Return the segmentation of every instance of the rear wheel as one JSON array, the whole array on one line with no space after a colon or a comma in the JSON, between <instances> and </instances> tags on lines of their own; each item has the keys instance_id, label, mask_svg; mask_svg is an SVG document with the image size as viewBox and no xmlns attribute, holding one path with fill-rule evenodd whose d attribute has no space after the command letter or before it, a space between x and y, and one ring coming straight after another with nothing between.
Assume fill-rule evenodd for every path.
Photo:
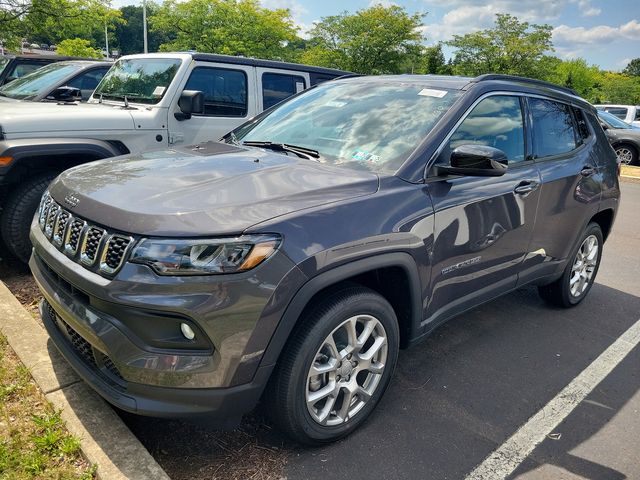
<instances>
[{"instance_id":1,"label":"rear wheel","mask_svg":"<svg viewBox=\"0 0 640 480\"><path fill-rule=\"evenodd\" d=\"M621 163L625 165L637 165L638 161L638 154L637 150L633 147L626 144L622 144L615 147L615 151L618 158Z\"/></svg>"},{"instance_id":2,"label":"rear wheel","mask_svg":"<svg viewBox=\"0 0 640 480\"><path fill-rule=\"evenodd\" d=\"M32 219L38 207L41 197L48 186L58 174L52 172L48 172L39 175L17 186L8 196L3 208L0 223L0 229L4 243L11 253L23 262L27 263L31 254L32 247L29 237L29 231Z\"/></svg>"},{"instance_id":3,"label":"rear wheel","mask_svg":"<svg viewBox=\"0 0 640 480\"><path fill-rule=\"evenodd\" d=\"M372 412L389 384L396 363L399 346L398 324L393 308L382 296L368 289L360 287L350 287L327 297L314 308L286 346L270 384L266 399L269 413L277 425L293 439L303 444L314 445L331 442L347 435L359 427Z\"/></svg>"},{"instance_id":4,"label":"rear wheel","mask_svg":"<svg viewBox=\"0 0 640 480\"><path fill-rule=\"evenodd\" d=\"M603 237L601 227L596 223L590 223L581 237L577 247L574 251L572 259L568 263L562 276L556 281L548 285L540 286L539 291L542 298L557 306L566 307L574 306L581 302L586 296L594 283L601 259L603 243Z\"/></svg>"}]
</instances>

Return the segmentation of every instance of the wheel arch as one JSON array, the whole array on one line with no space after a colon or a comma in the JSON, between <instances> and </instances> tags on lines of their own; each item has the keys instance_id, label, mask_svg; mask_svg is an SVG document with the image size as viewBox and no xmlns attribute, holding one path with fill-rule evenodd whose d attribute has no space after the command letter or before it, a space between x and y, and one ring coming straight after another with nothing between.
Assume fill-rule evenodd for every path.
<instances>
[{"instance_id":1,"label":"wheel arch","mask_svg":"<svg viewBox=\"0 0 640 480\"><path fill-rule=\"evenodd\" d=\"M129 152L125 145L118 141L110 141L90 139L58 138L50 139L27 139L7 140L0 142L0 156L13 158L6 167L1 168L2 184L17 184L26 176L48 171L60 172L73 166L92 161L124 154Z\"/></svg>"},{"instance_id":2,"label":"wheel arch","mask_svg":"<svg viewBox=\"0 0 640 480\"><path fill-rule=\"evenodd\" d=\"M614 222L615 214L613 209L608 208L600 211L591 218L588 223L595 222L600 226L603 236L604 241L606 241L611 230Z\"/></svg>"},{"instance_id":3,"label":"wheel arch","mask_svg":"<svg viewBox=\"0 0 640 480\"><path fill-rule=\"evenodd\" d=\"M407 346L412 338L416 336L420 325L422 305L420 279L415 261L409 253L395 252L378 255L348 263L323 272L307 281L298 291L288 305L265 351L260 365L266 366L276 363L285 345L305 311L326 294L346 286L356 284L370 288L383 296L393 307L399 322L401 347Z\"/></svg>"}]
</instances>

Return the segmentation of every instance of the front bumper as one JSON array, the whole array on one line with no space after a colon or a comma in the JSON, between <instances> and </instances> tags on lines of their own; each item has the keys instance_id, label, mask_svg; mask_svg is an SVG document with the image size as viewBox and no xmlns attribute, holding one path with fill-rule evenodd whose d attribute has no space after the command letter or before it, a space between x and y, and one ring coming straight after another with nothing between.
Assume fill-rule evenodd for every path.
<instances>
[{"instance_id":1,"label":"front bumper","mask_svg":"<svg viewBox=\"0 0 640 480\"><path fill-rule=\"evenodd\" d=\"M106 356L93 362L87 362L79 352L78 348L60 328L61 318L54 318L55 312L50 308L47 300L43 300L40 309L44 325L56 347L83 380L112 405L129 412L143 415L159 417L187 417L214 414L221 425L232 426L239 422L242 415L252 410L258 402L271 373L273 366L259 368L252 382L234 387L211 389L181 389L152 386L134 383L117 381L110 365L105 360Z\"/></svg>"},{"instance_id":2,"label":"front bumper","mask_svg":"<svg viewBox=\"0 0 640 480\"><path fill-rule=\"evenodd\" d=\"M124 410L145 415L170 417L214 414L215 418L236 418L252 409L258 401L274 365L259 365L264 350L252 346L258 339L262 344L270 338L278 312L271 312L266 322L260 315L277 287L276 277L284 278L292 263L285 257L275 258L268 268L235 277L183 278L157 277L146 267L129 264L111 281L85 269L52 246L35 221L30 234L35 248L29 265L45 301L41 309L43 323L56 346L81 377L109 402ZM188 320L206 339L210 348L197 350L176 346L178 339L154 336L162 323L175 321Z\"/></svg>"}]
</instances>

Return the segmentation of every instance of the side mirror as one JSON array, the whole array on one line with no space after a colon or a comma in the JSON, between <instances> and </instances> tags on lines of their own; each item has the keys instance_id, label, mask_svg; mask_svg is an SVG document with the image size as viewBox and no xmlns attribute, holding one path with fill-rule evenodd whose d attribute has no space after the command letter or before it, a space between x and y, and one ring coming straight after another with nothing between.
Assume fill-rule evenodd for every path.
<instances>
[{"instance_id":1,"label":"side mirror","mask_svg":"<svg viewBox=\"0 0 640 480\"><path fill-rule=\"evenodd\" d=\"M600 122L600 124L603 130L607 130L609 127L606 123L602 122Z\"/></svg>"},{"instance_id":2,"label":"side mirror","mask_svg":"<svg viewBox=\"0 0 640 480\"><path fill-rule=\"evenodd\" d=\"M466 145L462 145L454 149L450 158L450 166L438 166L438 174L449 174L473 176L502 176L507 170L508 159L506 155L503 151L496 148L482 145L470 144Z\"/></svg>"},{"instance_id":3,"label":"side mirror","mask_svg":"<svg viewBox=\"0 0 640 480\"><path fill-rule=\"evenodd\" d=\"M204 95L202 91L188 90L184 90L181 94L177 104L180 109L180 112L175 112L174 115L177 120L180 121L186 120L191 118L192 114L204 114Z\"/></svg>"},{"instance_id":4,"label":"side mirror","mask_svg":"<svg viewBox=\"0 0 640 480\"><path fill-rule=\"evenodd\" d=\"M63 86L57 88L46 97L47 100L51 100L62 101L67 102L80 101L82 97L80 89L73 87L67 86Z\"/></svg>"}]
</instances>

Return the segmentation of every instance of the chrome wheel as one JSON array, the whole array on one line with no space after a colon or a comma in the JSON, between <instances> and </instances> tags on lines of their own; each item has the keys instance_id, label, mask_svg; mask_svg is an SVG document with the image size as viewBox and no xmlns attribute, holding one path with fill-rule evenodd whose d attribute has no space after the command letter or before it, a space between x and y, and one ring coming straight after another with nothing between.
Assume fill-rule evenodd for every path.
<instances>
[{"instance_id":1,"label":"chrome wheel","mask_svg":"<svg viewBox=\"0 0 640 480\"><path fill-rule=\"evenodd\" d=\"M386 364L388 349L386 332L381 322L371 315L357 315L346 320L328 335L319 349L308 372L305 392L307 408L314 421L325 426L335 426L345 423L359 412L371 398L380 383Z\"/></svg>"},{"instance_id":2,"label":"chrome wheel","mask_svg":"<svg viewBox=\"0 0 640 480\"><path fill-rule=\"evenodd\" d=\"M622 146L615 149L617 156L621 163L626 165L630 164L633 160L634 152L629 148L625 146Z\"/></svg>"},{"instance_id":3,"label":"chrome wheel","mask_svg":"<svg viewBox=\"0 0 640 480\"><path fill-rule=\"evenodd\" d=\"M598 259L599 245L598 238L594 235L589 235L582 243L577 253L572 267L570 281L570 292L573 297L580 297L586 291L590 284L596 268Z\"/></svg>"}]
</instances>

